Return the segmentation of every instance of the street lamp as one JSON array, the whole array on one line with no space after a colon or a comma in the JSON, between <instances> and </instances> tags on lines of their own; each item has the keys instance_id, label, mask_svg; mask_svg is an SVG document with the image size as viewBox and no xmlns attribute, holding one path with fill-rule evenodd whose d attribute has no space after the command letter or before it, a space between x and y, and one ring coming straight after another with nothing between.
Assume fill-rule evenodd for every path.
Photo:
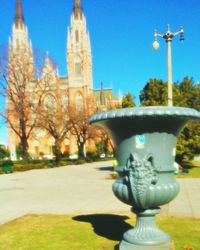
<instances>
[{"instance_id":1,"label":"street lamp","mask_svg":"<svg viewBox=\"0 0 200 250\"><path fill-rule=\"evenodd\" d=\"M156 50L159 48L159 44L157 40L158 37L164 38L167 44L167 56L168 74L168 106L173 106L172 88L172 67L171 50L171 44L172 40L175 36L180 35L180 40L181 42L184 41L184 31L182 27L181 27L179 31L174 33L170 31L170 27L168 24L167 31L165 34L160 34L155 31L154 36L153 49Z\"/></svg>"}]
</instances>

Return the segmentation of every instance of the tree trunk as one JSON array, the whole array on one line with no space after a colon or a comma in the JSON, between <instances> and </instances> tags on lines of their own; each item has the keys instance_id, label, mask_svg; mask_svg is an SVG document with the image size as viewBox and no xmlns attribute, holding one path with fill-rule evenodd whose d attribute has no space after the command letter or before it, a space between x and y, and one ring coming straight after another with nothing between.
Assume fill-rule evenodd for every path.
<instances>
[{"instance_id":1,"label":"tree trunk","mask_svg":"<svg viewBox=\"0 0 200 250\"><path fill-rule=\"evenodd\" d=\"M24 120L24 113L22 110L21 117L19 120L21 133L21 139L20 137L21 141L22 151L22 156L24 161L27 162L29 158L28 148L29 148L27 135L26 132L26 124Z\"/></svg>"},{"instance_id":2,"label":"tree trunk","mask_svg":"<svg viewBox=\"0 0 200 250\"><path fill-rule=\"evenodd\" d=\"M79 159L84 159L85 158L85 154L84 149L85 143L84 142L80 142L78 145L78 155Z\"/></svg>"},{"instance_id":3,"label":"tree trunk","mask_svg":"<svg viewBox=\"0 0 200 250\"><path fill-rule=\"evenodd\" d=\"M27 162L29 158L28 148L28 144L27 139L25 136L22 136L21 139L22 155L22 157L25 162Z\"/></svg>"},{"instance_id":4,"label":"tree trunk","mask_svg":"<svg viewBox=\"0 0 200 250\"><path fill-rule=\"evenodd\" d=\"M54 153L56 158L56 162L59 162L61 158L61 142L59 140L55 140L55 142Z\"/></svg>"}]
</instances>

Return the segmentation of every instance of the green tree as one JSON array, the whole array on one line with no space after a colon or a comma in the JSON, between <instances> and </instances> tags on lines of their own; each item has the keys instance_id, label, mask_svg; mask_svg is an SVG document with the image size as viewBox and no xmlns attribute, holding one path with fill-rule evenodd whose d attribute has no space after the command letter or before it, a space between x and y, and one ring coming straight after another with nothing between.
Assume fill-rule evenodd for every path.
<instances>
[{"instance_id":1,"label":"green tree","mask_svg":"<svg viewBox=\"0 0 200 250\"><path fill-rule=\"evenodd\" d=\"M191 107L196 109L196 110L200 111L200 84L196 84L196 86L195 84L192 92L192 96L190 102Z\"/></svg>"},{"instance_id":2,"label":"green tree","mask_svg":"<svg viewBox=\"0 0 200 250\"><path fill-rule=\"evenodd\" d=\"M140 92L140 98L141 106L154 106L167 105L167 83L159 79L150 79L145 86Z\"/></svg>"},{"instance_id":3,"label":"green tree","mask_svg":"<svg viewBox=\"0 0 200 250\"><path fill-rule=\"evenodd\" d=\"M4 145L0 145L0 159L5 159L3 158L9 157L9 151Z\"/></svg>"},{"instance_id":4,"label":"green tree","mask_svg":"<svg viewBox=\"0 0 200 250\"><path fill-rule=\"evenodd\" d=\"M136 106L135 103L135 97L130 93L128 93L123 97L122 102L122 108L135 107Z\"/></svg>"},{"instance_id":5,"label":"green tree","mask_svg":"<svg viewBox=\"0 0 200 250\"><path fill-rule=\"evenodd\" d=\"M199 155L200 153L200 136L199 138L200 130L200 126L198 122L193 122L186 126L183 131L180 135L178 139L177 146L176 157L176 161L180 163L184 162L185 161L192 160L194 156L195 155Z\"/></svg>"},{"instance_id":6,"label":"green tree","mask_svg":"<svg viewBox=\"0 0 200 250\"><path fill-rule=\"evenodd\" d=\"M200 154L200 124L197 122L192 122L184 128L178 139L177 144L176 160L180 163L184 161L191 160L196 155ZM195 110L200 110L200 85L198 84L194 84L194 82L192 78L186 77L178 84L176 84L176 88L178 88L179 94L174 96L174 102L176 106L182 106L197 109Z\"/></svg>"},{"instance_id":7,"label":"green tree","mask_svg":"<svg viewBox=\"0 0 200 250\"><path fill-rule=\"evenodd\" d=\"M195 86L192 78L186 77L184 77L182 81L180 83L176 83L173 88L173 98L174 106L191 107L193 107L192 103L193 93Z\"/></svg>"},{"instance_id":8,"label":"green tree","mask_svg":"<svg viewBox=\"0 0 200 250\"><path fill-rule=\"evenodd\" d=\"M180 135L178 139L177 146L176 160L180 163L184 162L183 161L192 159L194 156L200 154L200 126L198 122L193 122L186 126ZM192 78L184 77L182 81L178 82L173 85L173 105L176 106L193 108L199 110L200 110L200 84L195 84ZM150 79L143 89L140 93L141 106L160 106L167 105L167 83L166 83L159 79Z\"/></svg>"}]
</instances>

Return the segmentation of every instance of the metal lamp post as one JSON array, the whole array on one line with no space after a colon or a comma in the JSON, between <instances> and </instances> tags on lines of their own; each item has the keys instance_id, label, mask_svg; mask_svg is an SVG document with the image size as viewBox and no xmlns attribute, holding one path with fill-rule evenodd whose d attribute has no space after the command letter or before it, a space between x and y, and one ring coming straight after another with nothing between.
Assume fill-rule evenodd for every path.
<instances>
[{"instance_id":1,"label":"metal lamp post","mask_svg":"<svg viewBox=\"0 0 200 250\"><path fill-rule=\"evenodd\" d=\"M171 48L171 44L172 40L175 36L180 35L180 41L183 41L184 39L184 31L182 27L181 27L179 31L174 33L170 31L170 27L168 24L167 31L165 34L160 34L155 31L154 36L153 49L156 50L159 48L159 44L157 40L158 37L164 38L167 44L167 56L168 74L168 106L173 106L172 86L172 65Z\"/></svg>"}]
</instances>

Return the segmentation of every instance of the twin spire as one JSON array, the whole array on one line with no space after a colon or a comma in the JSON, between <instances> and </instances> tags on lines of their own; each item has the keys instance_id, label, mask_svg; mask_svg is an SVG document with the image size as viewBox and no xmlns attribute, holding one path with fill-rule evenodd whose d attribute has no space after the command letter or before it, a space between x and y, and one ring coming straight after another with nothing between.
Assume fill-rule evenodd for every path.
<instances>
[{"instance_id":1,"label":"twin spire","mask_svg":"<svg viewBox=\"0 0 200 250\"><path fill-rule=\"evenodd\" d=\"M15 22L16 26L22 25L24 22L24 17L23 13L21 0L16 0L16 9L15 18Z\"/></svg>"},{"instance_id":2,"label":"twin spire","mask_svg":"<svg viewBox=\"0 0 200 250\"><path fill-rule=\"evenodd\" d=\"M24 18L22 6L21 0L16 0L16 5L15 22L16 26L22 25L24 22ZM81 0L74 0L74 3L73 10L75 18L80 17L82 17L82 10L83 12L82 7Z\"/></svg>"}]
</instances>

